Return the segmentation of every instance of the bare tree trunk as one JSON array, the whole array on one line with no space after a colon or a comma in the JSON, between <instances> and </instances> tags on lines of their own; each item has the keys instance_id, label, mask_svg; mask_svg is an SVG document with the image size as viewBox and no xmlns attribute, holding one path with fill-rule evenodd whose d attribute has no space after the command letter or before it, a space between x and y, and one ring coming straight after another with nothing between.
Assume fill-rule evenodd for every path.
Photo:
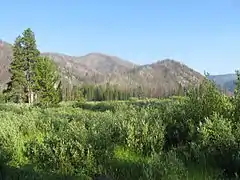
<instances>
[{"instance_id":1,"label":"bare tree trunk","mask_svg":"<svg viewBox=\"0 0 240 180\"><path fill-rule=\"evenodd\" d=\"M28 96L28 103L30 106L31 102L31 97L30 88L28 86L28 94L27 92Z\"/></svg>"},{"instance_id":2,"label":"bare tree trunk","mask_svg":"<svg viewBox=\"0 0 240 180\"><path fill-rule=\"evenodd\" d=\"M29 105L33 103L34 101L34 92L29 89L31 88L28 88L28 103Z\"/></svg>"},{"instance_id":3,"label":"bare tree trunk","mask_svg":"<svg viewBox=\"0 0 240 180\"><path fill-rule=\"evenodd\" d=\"M38 102L38 97L36 92L34 95L34 101L37 102Z\"/></svg>"},{"instance_id":4,"label":"bare tree trunk","mask_svg":"<svg viewBox=\"0 0 240 180\"><path fill-rule=\"evenodd\" d=\"M34 94L31 90L30 95L30 99L31 105L34 101Z\"/></svg>"}]
</instances>

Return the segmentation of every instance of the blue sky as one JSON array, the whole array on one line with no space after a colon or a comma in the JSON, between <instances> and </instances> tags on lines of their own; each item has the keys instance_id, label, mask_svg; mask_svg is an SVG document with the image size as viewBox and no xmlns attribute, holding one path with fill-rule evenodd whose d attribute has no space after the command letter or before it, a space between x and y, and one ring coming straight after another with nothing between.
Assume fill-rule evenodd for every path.
<instances>
[{"instance_id":1,"label":"blue sky","mask_svg":"<svg viewBox=\"0 0 240 180\"><path fill-rule=\"evenodd\" d=\"M0 29L0 38L5 41L13 42L16 36L22 33L24 29L30 27L35 33L38 46L41 51L56 52L65 53L71 55L84 55L91 52L98 52L118 56L122 58L138 64L152 63L152 62L166 58L172 58L182 62L200 72L203 73L205 70L211 74L230 73L240 67L240 0L114 0L40 0L10 0L1 2Z\"/></svg>"}]
</instances>

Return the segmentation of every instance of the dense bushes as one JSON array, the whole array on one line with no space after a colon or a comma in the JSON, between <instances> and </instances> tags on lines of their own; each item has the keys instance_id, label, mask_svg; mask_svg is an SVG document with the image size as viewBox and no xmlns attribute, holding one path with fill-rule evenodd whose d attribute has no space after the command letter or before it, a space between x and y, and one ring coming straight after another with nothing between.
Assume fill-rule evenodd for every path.
<instances>
[{"instance_id":1,"label":"dense bushes","mask_svg":"<svg viewBox=\"0 0 240 180\"><path fill-rule=\"evenodd\" d=\"M213 163L214 166L217 166L229 173L235 173L239 170L240 166L237 167L235 161L239 161L240 159L235 159L237 154L238 154L238 144L236 143L236 139L233 132L232 126L232 122L228 120L217 114L215 114L209 118L206 119L206 123L205 124L201 124L199 128L200 138L201 138L199 142L200 142L201 150L205 153L206 157L208 160L208 162Z\"/></svg>"},{"instance_id":2,"label":"dense bushes","mask_svg":"<svg viewBox=\"0 0 240 180\"><path fill-rule=\"evenodd\" d=\"M37 177L41 174L47 174L52 176L63 177L71 176L80 179L86 179L92 177L96 174L107 174L114 179L183 179L190 178L214 179L221 174L232 178L239 175L240 164L239 147L240 143L239 122L236 115L239 100L235 97L230 98L220 93L212 83L204 82L199 89L193 89L187 93L187 97L164 100L157 100L94 103L78 102L53 108L43 108L9 104L0 105L0 162L6 175L7 169L19 168L25 172L34 172ZM205 169L201 178L197 172ZM189 166L194 166L198 164L194 170Z\"/></svg>"},{"instance_id":3,"label":"dense bushes","mask_svg":"<svg viewBox=\"0 0 240 180\"><path fill-rule=\"evenodd\" d=\"M113 104L109 103L102 103L104 102L98 103L87 103L81 102L77 102L73 104L73 107L81 108L86 110L99 111L103 112L108 110L111 111L115 111L115 106Z\"/></svg>"},{"instance_id":4,"label":"dense bushes","mask_svg":"<svg viewBox=\"0 0 240 180\"><path fill-rule=\"evenodd\" d=\"M21 115L17 111L3 110L0 116L0 126L1 124L0 134L1 162L11 167L24 167L29 164L39 173L43 172L54 173L63 175L80 176L86 175L91 177L96 173L107 173L116 178L124 177L120 173L126 171L136 173L133 177L140 178L147 177L144 173L145 166L150 171L154 171L155 165L151 165L152 161L142 160L140 159L149 159L153 153L161 153L164 140L164 127L160 118L153 118L155 112L144 108L140 112L128 106L123 107L114 113L110 111L104 112L92 112L70 107L52 108L45 109L24 107ZM122 161L121 154L116 153L118 147L122 147L128 151L140 157L134 162ZM141 167L143 173L137 173L139 169L135 167ZM128 179L133 178L132 173L129 173Z\"/></svg>"},{"instance_id":5,"label":"dense bushes","mask_svg":"<svg viewBox=\"0 0 240 180\"><path fill-rule=\"evenodd\" d=\"M0 103L4 103L6 98L5 98L4 94L0 92Z\"/></svg>"}]
</instances>

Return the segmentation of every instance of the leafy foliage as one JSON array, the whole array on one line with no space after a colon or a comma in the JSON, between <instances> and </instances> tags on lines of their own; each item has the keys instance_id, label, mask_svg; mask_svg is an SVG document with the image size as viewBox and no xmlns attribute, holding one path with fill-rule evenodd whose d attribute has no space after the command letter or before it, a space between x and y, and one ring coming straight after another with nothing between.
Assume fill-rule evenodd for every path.
<instances>
[{"instance_id":1,"label":"leafy foliage","mask_svg":"<svg viewBox=\"0 0 240 180\"><path fill-rule=\"evenodd\" d=\"M199 126L199 131L201 139L200 143L201 149L204 154L208 160L208 162L215 166L219 167L225 171L223 172L229 175L235 175L239 173L240 164L239 152L239 148L238 150L239 145L236 140L237 136L236 138L233 127L233 122L228 119L224 118L218 114L215 113L215 114L210 117L206 119L206 123Z\"/></svg>"}]
</instances>

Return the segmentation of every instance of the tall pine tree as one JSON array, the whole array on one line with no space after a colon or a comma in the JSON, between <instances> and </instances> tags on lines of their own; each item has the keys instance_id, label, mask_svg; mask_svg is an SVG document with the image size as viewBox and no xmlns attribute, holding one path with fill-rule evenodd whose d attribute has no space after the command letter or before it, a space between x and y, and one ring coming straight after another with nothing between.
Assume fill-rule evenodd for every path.
<instances>
[{"instance_id":1,"label":"tall pine tree","mask_svg":"<svg viewBox=\"0 0 240 180\"><path fill-rule=\"evenodd\" d=\"M26 101L26 86L27 82L26 77L26 71L25 73L26 67L26 62L25 62L23 49L22 42L22 37L20 36L18 36L15 41L14 45L13 46L13 57L12 62L11 62L9 71L12 75L10 81L7 85L7 89L3 92L8 94L9 100L11 100L16 103L22 103Z\"/></svg>"},{"instance_id":2,"label":"tall pine tree","mask_svg":"<svg viewBox=\"0 0 240 180\"><path fill-rule=\"evenodd\" d=\"M34 32L29 28L23 32L22 42L23 52L24 56L23 56L26 63L25 69L27 82L28 101L29 103L33 103L35 94L34 91L35 79L36 81L35 74L36 66L37 62L40 58L40 52L37 48Z\"/></svg>"},{"instance_id":3,"label":"tall pine tree","mask_svg":"<svg viewBox=\"0 0 240 180\"><path fill-rule=\"evenodd\" d=\"M23 32L22 36L18 36L15 41L13 48L13 59L10 65L10 73L12 74L10 82L9 81L7 89L8 90L4 91L9 93L10 97L14 98L14 101L18 103L25 102L32 103L34 99L33 100L34 94L33 90L34 82L34 78L35 74L34 71L36 63L40 56L40 52L37 48L36 43L34 32L29 28Z\"/></svg>"}]
</instances>

